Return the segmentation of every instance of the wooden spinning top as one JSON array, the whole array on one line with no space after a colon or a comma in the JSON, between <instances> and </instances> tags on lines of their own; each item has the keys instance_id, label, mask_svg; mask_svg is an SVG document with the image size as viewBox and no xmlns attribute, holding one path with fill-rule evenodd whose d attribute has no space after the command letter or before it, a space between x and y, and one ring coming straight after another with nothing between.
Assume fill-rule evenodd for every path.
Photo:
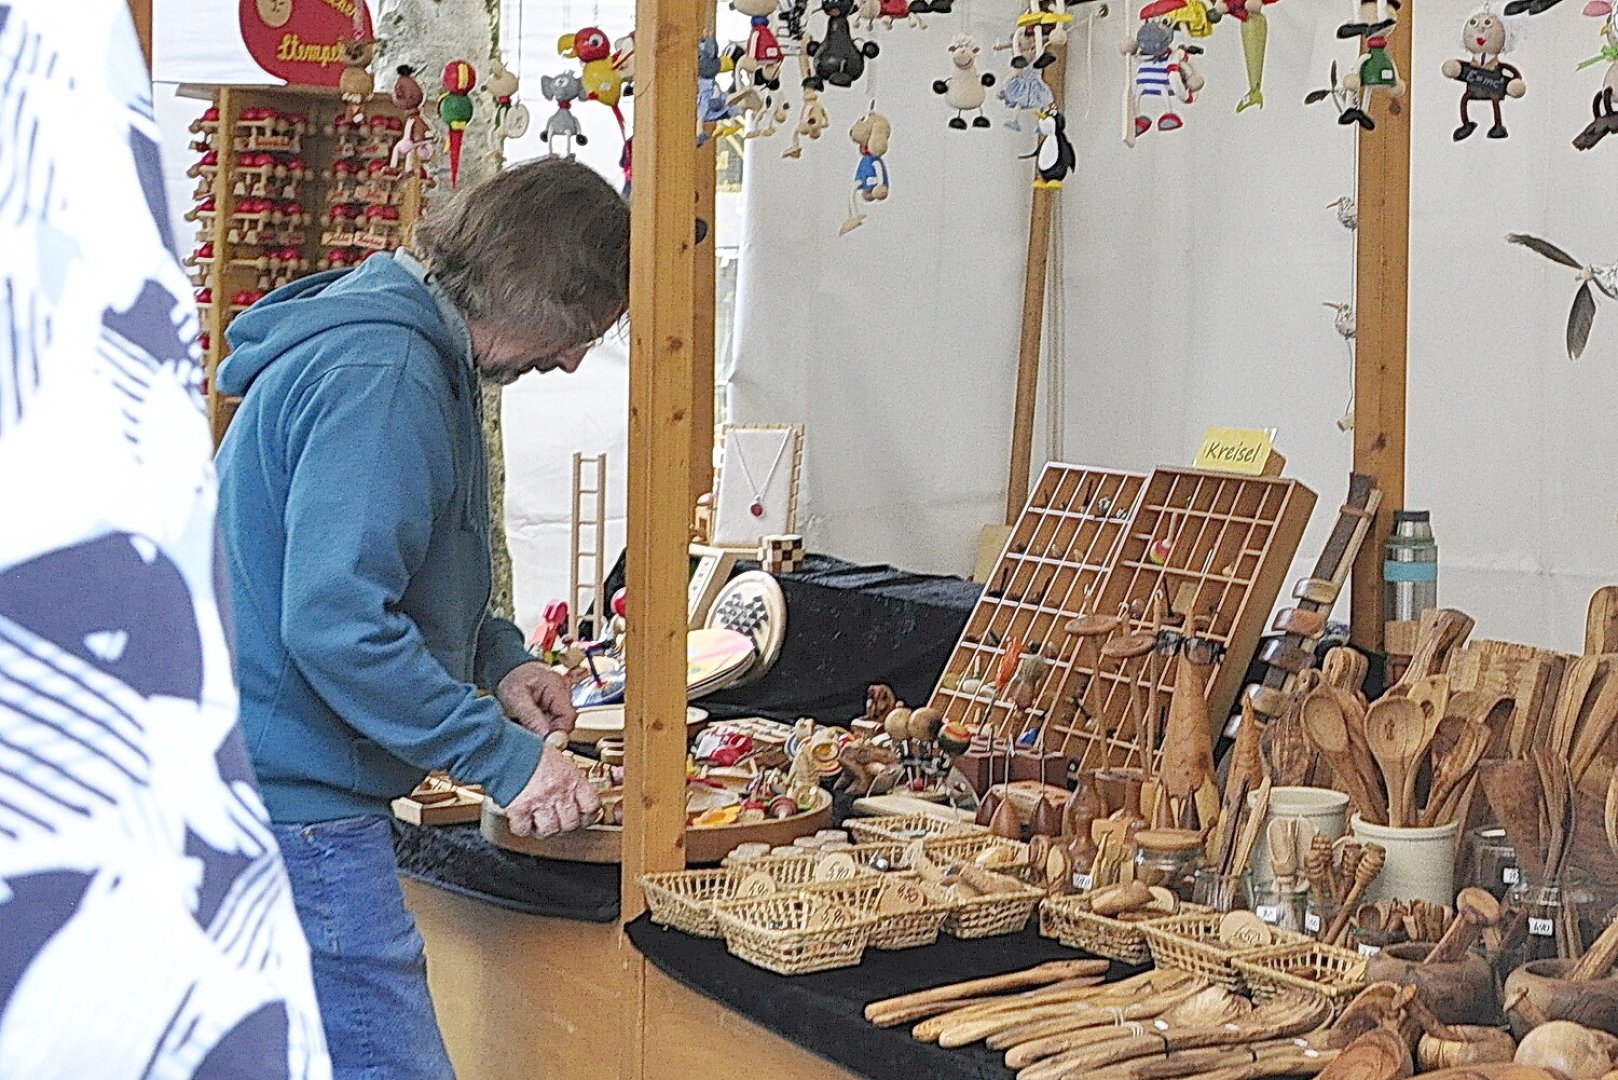
<instances>
[{"instance_id":1,"label":"wooden spinning top","mask_svg":"<svg viewBox=\"0 0 1618 1080\"><path fill-rule=\"evenodd\" d=\"M1030 831L1033 836L1053 836L1060 835L1062 828L1062 816L1055 804L1042 796L1036 800L1030 823Z\"/></svg>"},{"instance_id":2,"label":"wooden spinning top","mask_svg":"<svg viewBox=\"0 0 1618 1080\"><path fill-rule=\"evenodd\" d=\"M1001 794L991 787L983 795L974 821L979 825L988 826L995 817L1003 801Z\"/></svg>"},{"instance_id":3,"label":"wooden spinning top","mask_svg":"<svg viewBox=\"0 0 1618 1080\"><path fill-rule=\"evenodd\" d=\"M943 714L939 710L929 707L922 707L914 710L908 717L907 730L909 738L920 741L929 742L936 740L944 722Z\"/></svg>"},{"instance_id":4,"label":"wooden spinning top","mask_svg":"<svg viewBox=\"0 0 1618 1080\"><path fill-rule=\"evenodd\" d=\"M894 742L900 742L909 737L909 727L913 714L911 709L900 707L891 710L883 720L884 730Z\"/></svg>"},{"instance_id":5,"label":"wooden spinning top","mask_svg":"<svg viewBox=\"0 0 1618 1080\"><path fill-rule=\"evenodd\" d=\"M1138 658L1151 652L1156 645L1157 635L1149 631L1141 630L1108 640L1101 648L1101 653L1104 658L1116 660L1125 660Z\"/></svg>"},{"instance_id":6,"label":"wooden spinning top","mask_svg":"<svg viewBox=\"0 0 1618 1080\"><path fill-rule=\"evenodd\" d=\"M989 822L989 828L992 833L1007 839L1020 840L1022 833L1022 822L1010 800L1001 799Z\"/></svg>"}]
</instances>

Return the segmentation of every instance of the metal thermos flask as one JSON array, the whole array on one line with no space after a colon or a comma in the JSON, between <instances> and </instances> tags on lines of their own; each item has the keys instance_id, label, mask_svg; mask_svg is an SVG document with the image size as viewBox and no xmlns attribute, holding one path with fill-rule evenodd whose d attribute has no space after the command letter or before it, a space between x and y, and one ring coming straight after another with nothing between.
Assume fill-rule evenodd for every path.
<instances>
[{"instance_id":1,"label":"metal thermos flask","mask_svg":"<svg viewBox=\"0 0 1618 1080\"><path fill-rule=\"evenodd\" d=\"M1431 529L1430 511L1399 511L1395 513L1394 530L1386 541L1384 569L1385 591L1385 617L1387 621L1417 621L1423 611L1437 607L1438 548Z\"/></svg>"}]
</instances>

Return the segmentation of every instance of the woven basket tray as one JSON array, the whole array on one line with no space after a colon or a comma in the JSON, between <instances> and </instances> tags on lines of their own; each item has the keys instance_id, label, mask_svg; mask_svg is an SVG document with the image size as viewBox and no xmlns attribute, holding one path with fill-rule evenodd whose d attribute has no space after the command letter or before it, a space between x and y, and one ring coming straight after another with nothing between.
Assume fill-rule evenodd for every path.
<instances>
[{"instance_id":1,"label":"woven basket tray","mask_svg":"<svg viewBox=\"0 0 1618 1080\"><path fill-rule=\"evenodd\" d=\"M976 833L988 834L987 828L968 822L954 822L926 815L895 815L846 819L844 826L858 843L906 843L919 837L933 837L945 835L970 835Z\"/></svg>"},{"instance_id":2,"label":"woven basket tray","mask_svg":"<svg viewBox=\"0 0 1618 1080\"><path fill-rule=\"evenodd\" d=\"M1151 960L1151 951L1143 932L1144 925L1177 916L1156 915L1149 919L1125 920L1096 914L1089 909L1089 894L1048 897L1040 906L1040 934L1057 940L1063 945L1128 964L1145 964ZM1204 913L1210 909L1200 905L1183 904L1179 914Z\"/></svg>"},{"instance_id":3,"label":"woven basket tray","mask_svg":"<svg viewBox=\"0 0 1618 1080\"><path fill-rule=\"evenodd\" d=\"M1233 950L1205 942L1203 938L1216 936L1222 914L1217 912L1178 915L1141 925L1141 932L1146 939L1154 962L1159 967L1183 971L1233 991L1243 989L1242 973L1234 966L1234 959L1251 955L1261 949ZM1270 927L1274 938L1270 946L1310 941L1305 935Z\"/></svg>"},{"instance_id":4,"label":"woven basket tray","mask_svg":"<svg viewBox=\"0 0 1618 1080\"><path fill-rule=\"evenodd\" d=\"M730 953L747 962L785 977L858 965L868 942L872 922L825 897L797 892L715 905L716 917Z\"/></svg>"},{"instance_id":5,"label":"woven basket tray","mask_svg":"<svg viewBox=\"0 0 1618 1080\"><path fill-rule=\"evenodd\" d=\"M1043 890L1030 886L1004 874L997 874L1018 886L1015 891L989 894L966 900L951 899L951 909L943 924L943 930L952 936L963 939L975 939L1017 932L1024 928L1033 916L1044 896Z\"/></svg>"},{"instance_id":6,"label":"woven basket tray","mask_svg":"<svg viewBox=\"0 0 1618 1080\"><path fill-rule=\"evenodd\" d=\"M653 922L675 928L696 937L717 938L721 936L714 909L715 903L734 900L737 885L742 875L733 870L722 868L642 875L637 880L645 896Z\"/></svg>"},{"instance_id":7,"label":"woven basket tray","mask_svg":"<svg viewBox=\"0 0 1618 1080\"><path fill-rule=\"evenodd\" d=\"M931 838L923 841L923 849L933 860L943 862L977 862L995 872L1025 880L1032 871L1028 845L988 833ZM980 857L988 849L998 849L1010 852L1003 862L983 863Z\"/></svg>"},{"instance_id":8,"label":"woven basket tray","mask_svg":"<svg viewBox=\"0 0 1618 1080\"><path fill-rule=\"evenodd\" d=\"M870 947L886 950L903 949L933 944L937 939L944 920L951 910L951 901L910 874L889 874L859 878L844 882L817 884L804 887L803 892L825 897L846 907L858 915L872 919L869 940ZM924 898L924 906L915 910L895 914L881 912L880 907L885 892L902 883L915 886Z\"/></svg>"},{"instance_id":9,"label":"woven basket tray","mask_svg":"<svg viewBox=\"0 0 1618 1080\"><path fill-rule=\"evenodd\" d=\"M1367 959L1353 951L1312 941L1273 946L1242 955L1233 962L1256 1001L1263 1003L1287 992L1296 991L1324 998L1332 1004L1334 1017L1367 985Z\"/></svg>"}]
</instances>

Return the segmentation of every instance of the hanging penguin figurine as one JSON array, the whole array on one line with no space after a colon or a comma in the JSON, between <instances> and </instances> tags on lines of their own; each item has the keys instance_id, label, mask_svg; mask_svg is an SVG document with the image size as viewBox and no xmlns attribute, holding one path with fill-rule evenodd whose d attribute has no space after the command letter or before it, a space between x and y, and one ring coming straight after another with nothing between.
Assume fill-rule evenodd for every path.
<instances>
[{"instance_id":1,"label":"hanging penguin figurine","mask_svg":"<svg viewBox=\"0 0 1618 1080\"><path fill-rule=\"evenodd\" d=\"M445 65L441 81L445 92L439 99L438 112L447 129L450 166L450 180L452 189L457 184L463 136L474 114L474 108L470 93L477 81L475 69L465 60L454 60Z\"/></svg>"},{"instance_id":2,"label":"hanging penguin figurine","mask_svg":"<svg viewBox=\"0 0 1618 1080\"><path fill-rule=\"evenodd\" d=\"M1065 129L1065 118L1059 110L1050 108L1040 112L1036 127L1039 140L1034 154L1026 156L1035 158L1036 170L1035 189L1060 189L1064 179L1076 167L1076 153Z\"/></svg>"}]
</instances>

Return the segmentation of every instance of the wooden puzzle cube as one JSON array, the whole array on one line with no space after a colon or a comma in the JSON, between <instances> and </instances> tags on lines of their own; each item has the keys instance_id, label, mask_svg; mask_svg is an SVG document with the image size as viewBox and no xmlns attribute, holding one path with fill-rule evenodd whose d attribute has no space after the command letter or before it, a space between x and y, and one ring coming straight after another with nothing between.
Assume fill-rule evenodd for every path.
<instances>
[{"instance_id":1,"label":"wooden puzzle cube","mask_svg":"<svg viewBox=\"0 0 1618 1080\"><path fill-rule=\"evenodd\" d=\"M777 575L795 573L800 569L806 557L806 548L802 536L793 534L769 536L763 538L760 545L759 560L762 568L765 572Z\"/></svg>"}]
</instances>

